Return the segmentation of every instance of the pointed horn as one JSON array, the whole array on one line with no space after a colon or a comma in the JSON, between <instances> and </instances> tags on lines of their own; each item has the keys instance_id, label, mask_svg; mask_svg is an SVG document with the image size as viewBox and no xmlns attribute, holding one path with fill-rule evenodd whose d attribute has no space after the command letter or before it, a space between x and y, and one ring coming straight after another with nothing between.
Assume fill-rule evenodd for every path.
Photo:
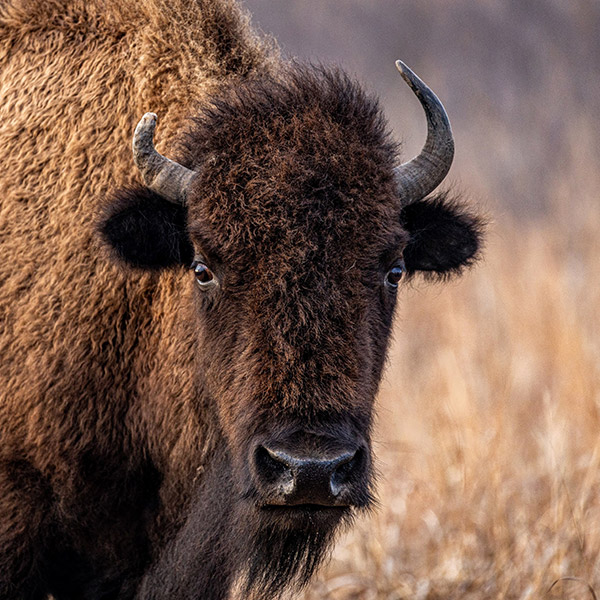
<instances>
[{"instance_id":1,"label":"pointed horn","mask_svg":"<svg viewBox=\"0 0 600 600\"><path fill-rule=\"evenodd\" d=\"M145 114L139 122L135 130L132 143L134 162L140 171L145 185L168 200L177 204L186 205L187 192L192 181L197 173L159 154L154 147L153 138L157 120L156 114L150 112Z\"/></svg>"},{"instance_id":2,"label":"pointed horn","mask_svg":"<svg viewBox=\"0 0 600 600\"><path fill-rule=\"evenodd\" d=\"M421 152L417 157L395 168L395 174L399 193L405 205L412 203L428 195L443 181L451 166L454 154L454 143L451 127L445 110L441 102L429 87L409 68L402 61L398 60L395 65L403 78L421 102L427 118L428 130L427 140Z\"/></svg>"}]
</instances>

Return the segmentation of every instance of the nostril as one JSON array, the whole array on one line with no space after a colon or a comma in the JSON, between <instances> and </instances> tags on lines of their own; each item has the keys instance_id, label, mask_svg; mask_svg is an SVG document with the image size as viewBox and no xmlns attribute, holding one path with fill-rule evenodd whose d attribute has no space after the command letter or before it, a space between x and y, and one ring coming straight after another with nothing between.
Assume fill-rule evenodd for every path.
<instances>
[{"instance_id":1,"label":"nostril","mask_svg":"<svg viewBox=\"0 0 600 600\"><path fill-rule=\"evenodd\" d=\"M284 461L279 458L275 452L271 451L263 446L257 446L255 453L255 463L258 474L263 481L267 483L274 483L276 482L289 471L289 467Z\"/></svg>"},{"instance_id":2,"label":"nostril","mask_svg":"<svg viewBox=\"0 0 600 600\"><path fill-rule=\"evenodd\" d=\"M295 476L286 455L263 446L258 446L255 451L254 459L256 472L260 484L279 496L284 497L292 493L295 485Z\"/></svg>"},{"instance_id":3,"label":"nostril","mask_svg":"<svg viewBox=\"0 0 600 600\"><path fill-rule=\"evenodd\" d=\"M365 453L363 448L359 448L353 455L348 454L338 462L334 471L331 476L330 482L332 493L337 496L347 487L357 480L363 470L365 458Z\"/></svg>"}]
</instances>

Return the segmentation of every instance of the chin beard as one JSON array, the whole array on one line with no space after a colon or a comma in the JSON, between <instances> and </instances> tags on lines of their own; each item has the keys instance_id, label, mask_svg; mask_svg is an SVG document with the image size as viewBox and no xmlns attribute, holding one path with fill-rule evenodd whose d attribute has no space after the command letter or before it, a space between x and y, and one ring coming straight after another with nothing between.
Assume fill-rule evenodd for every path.
<instances>
[{"instance_id":1,"label":"chin beard","mask_svg":"<svg viewBox=\"0 0 600 600\"><path fill-rule=\"evenodd\" d=\"M256 529L250 533L246 527L246 535L237 541L244 545L245 567L240 583L244 592L242 597L254 600L270 600L290 589L298 590L307 584L316 570L329 555L335 536L340 530L348 527L353 519L353 512L350 508L340 509L321 509L309 508L285 509L281 508L273 509L257 509Z\"/></svg>"}]
</instances>

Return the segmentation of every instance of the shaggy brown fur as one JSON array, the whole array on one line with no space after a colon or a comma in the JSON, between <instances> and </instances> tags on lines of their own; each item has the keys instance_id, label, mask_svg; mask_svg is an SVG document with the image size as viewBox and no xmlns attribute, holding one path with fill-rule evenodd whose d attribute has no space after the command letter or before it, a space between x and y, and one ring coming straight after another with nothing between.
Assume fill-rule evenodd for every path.
<instances>
[{"instance_id":1,"label":"shaggy brown fur","mask_svg":"<svg viewBox=\"0 0 600 600\"><path fill-rule=\"evenodd\" d=\"M351 512L284 515L261 510L262 494L247 466L255 440L288 440L293 435L330 440L362 440L368 450L372 413L396 297L383 283L388 268L404 248L407 270L447 273L470 263L478 248L479 221L443 198L418 202L401 215L391 170L397 158L376 103L338 72L281 63L273 50L254 37L236 5L228 0L0 1L0 243L0 567L0 600L58 598L225 598L233 581L243 575L249 593L272 595L291 583L307 581L340 522L350 520ZM202 173L194 182L187 211L138 186L129 140L137 119L148 109L160 114L158 148ZM216 292L201 291L186 268L195 256L209 263L222 284ZM365 477L350 500L356 509L371 502L370 457L365 449Z\"/></svg>"}]
</instances>

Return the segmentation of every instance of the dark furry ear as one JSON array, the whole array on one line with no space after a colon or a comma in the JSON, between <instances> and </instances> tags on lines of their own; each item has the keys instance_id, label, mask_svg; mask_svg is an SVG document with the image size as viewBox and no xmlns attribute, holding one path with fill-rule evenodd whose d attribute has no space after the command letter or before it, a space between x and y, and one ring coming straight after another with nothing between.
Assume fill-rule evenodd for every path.
<instances>
[{"instance_id":1,"label":"dark furry ear","mask_svg":"<svg viewBox=\"0 0 600 600\"><path fill-rule=\"evenodd\" d=\"M460 272L464 267L469 266L476 260L481 247L484 224L482 220L467 209L442 194L440 194L414 203L404 208L401 214L402 224L410 235L410 241L403 254L408 273L420 271L430 274L448 275Z\"/></svg>"},{"instance_id":2,"label":"dark furry ear","mask_svg":"<svg viewBox=\"0 0 600 600\"><path fill-rule=\"evenodd\" d=\"M119 189L107 206L99 222L99 228L102 238L114 251L117 257L131 266L148 269L157 269L182 264L190 264L193 258L193 250L186 231L187 210L183 207L173 204L146 188Z\"/></svg>"}]
</instances>

